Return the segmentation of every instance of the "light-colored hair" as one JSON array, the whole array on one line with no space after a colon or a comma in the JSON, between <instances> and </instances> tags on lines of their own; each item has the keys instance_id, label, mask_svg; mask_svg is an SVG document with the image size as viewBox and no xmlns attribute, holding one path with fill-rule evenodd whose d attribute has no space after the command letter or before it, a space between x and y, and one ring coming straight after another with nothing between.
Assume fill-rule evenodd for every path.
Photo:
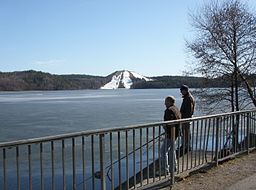
<instances>
[{"instance_id":1,"label":"light-colored hair","mask_svg":"<svg viewBox=\"0 0 256 190\"><path fill-rule=\"evenodd\" d=\"M171 101L169 102L175 103L175 99L174 96L168 96L164 99L167 100Z\"/></svg>"}]
</instances>

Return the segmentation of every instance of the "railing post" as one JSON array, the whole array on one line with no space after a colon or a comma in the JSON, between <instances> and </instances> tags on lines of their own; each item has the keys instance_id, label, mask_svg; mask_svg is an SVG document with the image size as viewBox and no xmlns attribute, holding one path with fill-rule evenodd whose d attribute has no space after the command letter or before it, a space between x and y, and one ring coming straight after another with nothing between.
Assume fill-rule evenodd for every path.
<instances>
[{"instance_id":1,"label":"railing post","mask_svg":"<svg viewBox=\"0 0 256 190\"><path fill-rule=\"evenodd\" d=\"M72 171L73 175L72 173L73 177L73 190L76 190L76 151L75 142L75 138L72 138Z\"/></svg>"},{"instance_id":2,"label":"railing post","mask_svg":"<svg viewBox=\"0 0 256 190\"><path fill-rule=\"evenodd\" d=\"M106 190L106 185L105 170L105 145L104 134L100 134L99 137L100 143L99 141L100 145L100 170L101 172L100 171L101 179L101 190Z\"/></svg>"},{"instance_id":3,"label":"railing post","mask_svg":"<svg viewBox=\"0 0 256 190\"><path fill-rule=\"evenodd\" d=\"M250 113L247 113L247 154L249 154L250 142L250 131L251 127L249 126L251 126Z\"/></svg>"},{"instance_id":4,"label":"railing post","mask_svg":"<svg viewBox=\"0 0 256 190\"><path fill-rule=\"evenodd\" d=\"M215 152L216 166L218 166L218 159L219 145L219 118L216 118L216 139L215 148Z\"/></svg>"},{"instance_id":5,"label":"railing post","mask_svg":"<svg viewBox=\"0 0 256 190\"><path fill-rule=\"evenodd\" d=\"M8 187L7 182L7 176L6 169L7 171L6 164L7 161L6 156L6 150L7 149L3 148L3 176L4 186L4 190L7 190L7 185Z\"/></svg>"},{"instance_id":6,"label":"railing post","mask_svg":"<svg viewBox=\"0 0 256 190\"><path fill-rule=\"evenodd\" d=\"M175 152L175 126L170 126L171 128L171 139L170 154L169 153L170 157L170 188L172 188L174 184L175 181L174 178L175 167L177 167L175 162L175 158L176 156L174 152Z\"/></svg>"}]
</instances>

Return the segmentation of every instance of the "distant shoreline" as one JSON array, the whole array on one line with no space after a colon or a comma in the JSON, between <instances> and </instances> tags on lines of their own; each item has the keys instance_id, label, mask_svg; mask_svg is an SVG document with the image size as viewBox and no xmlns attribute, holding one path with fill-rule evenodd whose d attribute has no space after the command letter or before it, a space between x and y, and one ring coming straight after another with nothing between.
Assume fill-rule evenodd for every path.
<instances>
[{"instance_id":1,"label":"distant shoreline","mask_svg":"<svg viewBox=\"0 0 256 190\"><path fill-rule=\"evenodd\" d=\"M57 75L43 72L39 71L30 70L28 71L6 72L0 72L0 91L20 91L43 90L71 90L94 89L99 89L107 83L111 81L112 77L119 71L117 71L105 77L101 76L83 75L74 74L66 75ZM141 79L137 78L132 81L131 89L158 89L175 88L179 88L183 84L187 84L191 88L201 88L228 87L217 79L207 80L203 77L183 76L159 76L157 77L149 77L153 80L148 81Z\"/></svg>"}]
</instances>

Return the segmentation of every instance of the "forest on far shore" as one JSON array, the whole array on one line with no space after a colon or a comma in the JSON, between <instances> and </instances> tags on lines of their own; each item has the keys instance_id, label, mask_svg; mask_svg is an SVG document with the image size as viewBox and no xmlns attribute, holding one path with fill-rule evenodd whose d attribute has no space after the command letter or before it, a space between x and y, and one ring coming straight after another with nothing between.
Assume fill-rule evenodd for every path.
<instances>
[{"instance_id":1,"label":"forest on far shore","mask_svg":"<svg viewBox=\"0 0 256 190\"><path fill-rule=\"evenodd\" d=\"M105 77L101 76L81 75L73 75L75 74L67 75L57 75L43 72L39 71L29 70L30 71L8 72L0 72L0 91L10 91L33 90L66 90L89 89L98 89L111 80L112 74ZM190 88L213 87L227 87L227 84L218 81L222 81L224 80L213 79L209 80L202 77L180 76L159 76L157 77L151 77L152 81L147 81L139 79L135 79L131 88L138 89L161 88L179 88L183 84L187 84Z\"/></svg>"}]
</instances>

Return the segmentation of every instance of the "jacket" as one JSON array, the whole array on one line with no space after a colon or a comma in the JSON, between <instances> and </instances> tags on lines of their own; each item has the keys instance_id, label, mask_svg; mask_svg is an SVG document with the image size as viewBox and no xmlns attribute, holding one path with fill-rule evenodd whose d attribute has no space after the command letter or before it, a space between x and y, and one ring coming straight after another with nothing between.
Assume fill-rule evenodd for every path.
<instances>
[{"instance_id":1,"label":"jacket","mask_svg":"<svg viewBox=\"0 0 256 190\"><path fill-rule=\"evenodd\" d=\"M181 117L184 118L191 118L194 113L195 103L193 96L189 93L188 94L183 96L183 101L180 109Z\"/></svg>"},{"instance_id":2,"label":"jacket","mask_svg":"<svg viewBox=\"0 0 256 190\"><path fill-rule=\"evenodd\" d=\"M178 108L174 105L172 106L171 106L165 110L164 117L164 121L174 120L181 119L181 114ZM167 125L167 126L163 127L165 128L166 135L167 133L167 138L170 138L171 136L171 127ZM175 125L175 137L176 139L179 135L179 124Z\"/></svg>"}]
</instances>

